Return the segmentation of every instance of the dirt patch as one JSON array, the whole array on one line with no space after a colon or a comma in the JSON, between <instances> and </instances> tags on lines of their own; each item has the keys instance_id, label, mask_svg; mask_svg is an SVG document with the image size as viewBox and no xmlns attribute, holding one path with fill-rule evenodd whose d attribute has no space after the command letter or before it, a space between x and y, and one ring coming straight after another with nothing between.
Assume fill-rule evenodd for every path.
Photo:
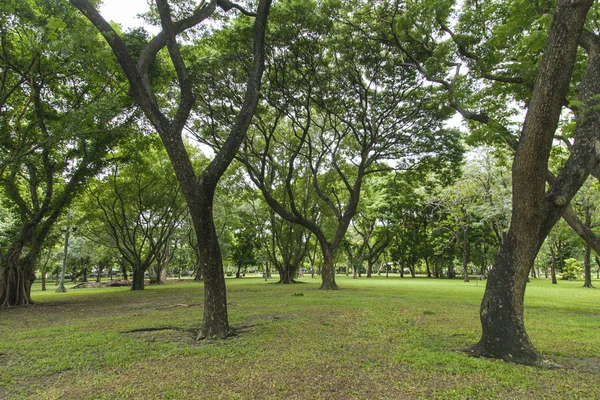
<instances>
[{"instance_id":1,"label":"dirt patch","mask_svg":"<svg viewBox=\"0 0 600 400\"><path fill-rule=\"evenodd\" d=\"M265 314L250 316L246 319L246 323L250 325L258 323L263 323L275 321L286 321L295 319L292 315Z\"/></svg>"},{"instance_id":2,"label":"dirt patch","mask_svg":"<svg viewBox=\"0 0 600 400\"><path fill-rule=\"evenodd\" d=\"M131 286L132 285L131 281L127 280L113 280L115 281L92 282L83 282L76 285L71 289L90 288L97 288L112 287L116 287Z\"/></svg>"},{"instance_id":3,"label":"dirt patch","mask_svg":"<svg viewBox=\"0 0 600 400\"><path fill-rule=\"evenodd\" d=\"M600 374L600 357L572 357L561 360L561 363L567 366L582 372L593 374Z\"/></svg>"}]
</instances>

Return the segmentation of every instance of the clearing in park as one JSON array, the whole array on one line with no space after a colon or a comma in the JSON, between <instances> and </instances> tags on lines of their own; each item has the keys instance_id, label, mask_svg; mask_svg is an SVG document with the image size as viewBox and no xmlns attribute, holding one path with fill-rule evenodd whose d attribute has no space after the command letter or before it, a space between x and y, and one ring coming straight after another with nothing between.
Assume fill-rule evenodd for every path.
<instances>
[{"instance_id":1,"label":"clearing in park","mask_svg":"<svg viewBox=\"0 0 600 400\"><path fill-rule=\"evenodd\" d=\"M202 318L203 292L200 282L150 286L144 291L131 291L127 288L73 289L66 293L42 292L34 285L35 306L0 309L0 399L220 399L436 399L458 398L531 399L600 399L599 291L581 288L580 280L552 285L548 279L534 279L527 285L525 318L528 332L537 349L560 367L548 370L496 360L470 357L461 351L477 342L480 332L478 309L486 282L395 277L352 280L339 276L341 291L320 291L316 280L302 278L303 284L281 286L250 278L227 279L230 320L238 335L223 341L195 341L195 335Z\"/></svg>"}]
</instances>

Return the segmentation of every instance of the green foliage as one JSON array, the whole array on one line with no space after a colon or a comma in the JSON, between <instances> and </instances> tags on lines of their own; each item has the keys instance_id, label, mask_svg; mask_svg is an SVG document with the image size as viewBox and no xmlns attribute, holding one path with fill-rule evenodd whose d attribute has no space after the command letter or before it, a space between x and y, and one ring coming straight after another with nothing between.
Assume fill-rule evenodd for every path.
<instances>
[{"instance_id":1,"label":"green foliage","mask_svg":"<svg viewBox=\"0 0 600 400\"><path fill-rule=\"evenodd\" d=\"M564 260L564 267L562 271L562 275L563 279L572 280L577 279L578 275L583 269L580 264L579 260L573 258L569 258Z\"/></svg>"}]
</instances>

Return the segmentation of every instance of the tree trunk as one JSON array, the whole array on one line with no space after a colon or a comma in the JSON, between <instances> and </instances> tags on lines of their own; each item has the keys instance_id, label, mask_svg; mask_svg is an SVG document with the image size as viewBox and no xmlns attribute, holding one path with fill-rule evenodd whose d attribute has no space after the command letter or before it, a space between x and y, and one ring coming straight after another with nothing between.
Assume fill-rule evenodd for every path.
<instances>
[{"instance_id":1,"label":"tree trunk","mask_svg":"<svg viewBox=\"0 0 600 400\"><path fill-rule=\"evenodd\" d=\"M583 287L589 288L593 288L591 274L591 250L590 246L586 244L585 247L584 268L584 283Z\"/></svg>"},{"instance_id":2,"label":"tree trunk","mask_svg":"<svg viewBox=\"0 0 600 400\"><path fill-rule=\"evenodd\" d=\"M32 276L32 272L21 263L21 255L24 248L18 244L14 244L9 248L8 257L2 260L0 282L0 307L6 307L26 305L33 303L30 296L31 284L33 283Z\"/></svg>"},{"instance_id":3,"label":"tree trunk","mask_svg":"<svg viewBox=\"0 0 600 400\"><path fill-rule=\"evenodd\" d=\"M228 323L226 288L221 253L216 230L214 225L213 214L214 188L209 196L205 193L198 206L190 209L196 232L200 262L200 266L204 279L204 312L202 326L196 339L222 339L231 335L231 330ZM201 190L210 190L210 188L198 189Z\"/></svg>"},{"instance_id":4,"label":"tree trunk","mask_svg":"<svg viewBox=\"0 0 600 400\"><path fill-rule=\"evenodd\" d=\"M371 258L367 258L367 273L366 277L369 278L373 277L372 276L373 268L373 264Z\"/></svg>"},{"instance_id":5,"label":"tree trunk","mask_svg":"<svg viewBox=\"0 0 600 400\"><path fill-rule=\"evenodd\" d=\"M469 252L469 227L470 226L467 225L463 226L463 258L462 262L463 266L463 270L464 282L469 282L468 268Z\"/></svg>"},{"instance_id":6,"label":"tree trunk","mask_svg":"<svg viewBox=\"0 0 600 400\"><path fill-rule=\"evenodd\" d=\"M144 290L145 284L144 280L145 270L142 266L138 265L134 265L136 266L132 266L132 283L131 290Z\"/></svg>"},{"instance_id":7,"label":"tree trunk","mask_svg":"<svg viewBox=\"0 0 600 400\"><path fill-rule=\"evenodd\" d=\"M584 269L584 282L583 287L589 288L593 288L591 274L591 247L586 241L585 246ZM585 221L585 225L587 228L591 228L591 211L589 201L589 196L585 202L585 208L586 214Z\"/></svg>"},{"instance_id":8,"label":"tree trunk","mask_svg":"<svg viewBox=\"0 0 600 400\"><path fill-rule=\"evenodd\" d=\"M335 279L334 260L334 256L335 256L333 247L328 243L321 243L321 247L323 256L323 264L321 272L322 282L320 289L329 290L335 290L339 289L336 283Z\"/></svg>"},{"instance_id":9,"label":"tree trunk","mask_svg":"<svg viewBox=\"0 0 600 400\"><path fill-rule=\"evenodd\" d=\"M556 273L556 253L554 249L554 243L552 243L550 247L551 253L551 274L550 272L551 278L551 283L553 284L557 284Z\"/></svg>"},{"instance_id":10,"label":"tree trunk","mask_svg":"<svg viewBox=\"0 0 600 400\"><path fill-rule=\"evenodd\" d=\"M242 264L240 263L238 263L237 268L236 275L235 273L235 278L241 278L241 274L240 271L241 273Z\"/></svg>"},{"instance_id":11,"label":"tree trunk","mask_svg":"<svg viewBox=\"0 0 600 400\"><path fill-rule=\"evenodd\" d=\"M509 361L526 364L533 364L542 360L541 356L535 349L529 339L525 329L523 318L523 301L527 276L529 271L522 266L533 262L536 253L529 249L529 259L523 259L513 237L510 233L505 239L502 248L490 273L480 311L482 334L480 341L471 351L480 356L499 358ZM503 279L503 277L512 277L512 279ZM531 258L531 253L535 254Z\"/></svg>"},{"instance_id":12,"label":"tree trunk","mask_svg":"<svg viewBox=\"0 0 600 400\"><path fill-rule=\"evenodd\" d=\"M296 273L296 268L289 264L285 265L283 265L279 272L280 272L280 279L278 283L285 284L293 284L298 282L294 280L295 271Z\"/></svg>"},{"instance_id":13,"label":"tree trunk","mask_svg":"<svg viewBox=\"0 0 600 400\"><path fill-rule=\"evenodd\" d=\"M194 280L197 282L202 282L204 278L203 279L203 274L201 266L200 257L198 254L196 257L196 262L194 276Z\"/></svg>"}]
</instances>

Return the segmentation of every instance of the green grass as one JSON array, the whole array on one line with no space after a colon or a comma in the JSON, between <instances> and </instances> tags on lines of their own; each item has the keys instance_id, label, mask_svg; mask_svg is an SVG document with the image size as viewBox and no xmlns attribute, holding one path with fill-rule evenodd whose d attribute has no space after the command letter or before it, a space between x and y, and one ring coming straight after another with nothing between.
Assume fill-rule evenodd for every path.
<instances>
[{"instance_id":1,"label":"green grass","mask_svg":"<svg viewBox=\"0 0 600 400\"><path fill-rule=\"evenodd\" d=\"M552 370L516 365L496 360L472 358L459 351L477 342L480 331L478 312L485 282L474 281L398 278L350 279L338 276L340 291L320 291L318 280L304 279L304 284L285 286L265 283L261 278L227 279L230 323L241 331L239 335L224 341L195 342L192 330L198 327L202 318L203 286L194 282L150 287L139 293L124 288L78 289L59 294L34 287L35 306L0 310L0 398L55 399L274 399L411 399L536 398L559 399L600 399L600 290L582 289L580 281L552 284L541 278L530 283L526 295L526 324L533 343L546 357L567 367ZM133 329L171 327L175 329L126 333Z\"/></svg>"}]
</instances>

